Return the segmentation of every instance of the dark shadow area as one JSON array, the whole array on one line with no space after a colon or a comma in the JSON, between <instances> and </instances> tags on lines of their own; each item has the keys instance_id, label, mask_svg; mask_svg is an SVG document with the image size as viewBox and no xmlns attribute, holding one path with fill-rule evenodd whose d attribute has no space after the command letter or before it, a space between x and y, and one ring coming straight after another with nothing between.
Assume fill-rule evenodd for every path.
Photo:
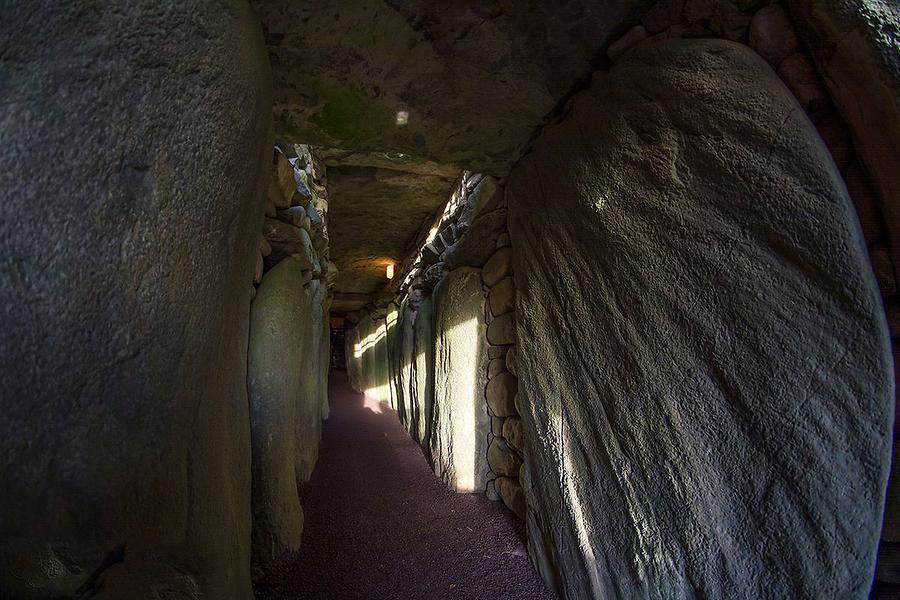
<instances>
[{"instance_id":1,"label":"dark shadow area","mask_svg":"<svg viewBox=\"0 0 900 600\"><path fill-rule=\"evenodd\" d=\"M433 474L417 444L401 426L396 412L352 390L344 372L331 371L329 382L330 417L324 424L319 459L311 479L300 492L304 513L304 530L301 551L277 563L256 586L257 600L294 599L434 599L445 598L499 600L554 599L526 558L524 524L511 516L502 503L491 502L483 494L456 494Z\"/></svg>"}]
</instances>

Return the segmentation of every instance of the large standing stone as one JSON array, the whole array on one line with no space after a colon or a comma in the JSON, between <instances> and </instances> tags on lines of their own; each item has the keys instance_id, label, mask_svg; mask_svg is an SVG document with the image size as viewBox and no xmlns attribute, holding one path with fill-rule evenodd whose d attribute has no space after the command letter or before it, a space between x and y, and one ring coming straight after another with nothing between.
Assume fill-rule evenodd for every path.
<instances>
[{"instance_id":1,"label":"large standing stone","mask_svg":"<svg viewBox=\"0 0 900 600\"><path fill-rule=\"evenodd\" d=\"M520 381L531 472L529 506L539 517L528 519L533 559L550 582L557 579L566 597L867 597L873 568L889 461L893 397L887 341L878 295L846 190L814 128L767 64L748 48L723 41L677 40L638 47L620 59L604 82L577 96L567 119L546 130L506 184L517 285Z\"/></svg>"},{"instance_id":2,"label":"large standing stone","mask_svg":"<svg viewBox=\"0 0 900 600\"><path fill-rule=\"evenodd\" d=\"M330 310L330 299L326 282L322 282L317 289L315 302L322 309L313 313L313 318L318 327L319 334L318 353L319 359L316 365L316 370L318 377L318 393L321 409L321 419L327 419L330 413L330 409L328 393L328 383L331 364L331 343Z\"/></svg>"},{"instance_id":3,"label":"large standing stone","mask_svg":"<svg viewBox=\"0 0 900 600\"><path fill-rule=\"evenodd\" d=\"M310 299L304 287L303 269L298 258L287 258L266 274L251 307L251 315L248 360L248 378L252 447L253 556L257 562L267 562L299 547L303 524L303 514L297 493L299 463L305 441L299 436L302 410L319 399L306 397L304 362L311 359L308 352L313 343Z\"/></svg>"},{"instance_id":4,"label":"large standing stone","mask_svg":"<svg viewBox=\"0 0 900 600\"><path fill-rule=\"evenodd\" d=\"M421 300L415 315L414 331L415 363L415 393L419 407L419 429L423 432L419 442L430 459L430 442L433 432L434 396L435 353L434 334L434 315L432 297L426 297Z\"/></svg>"},{"instance_id":5,"label":"large standing stone","mask_svg":"<svg viewBox=\"0 0 900 600\"><path fill-rule=\"evenodd\" d=\"M243 600L250 597L250 432L246 385L249 296L272 157L270 75L259 24L245 2L124 2L111 11L98 5L13 0L0 6L0 119L3 142L0 146L0 287L3 291L0 315L0 482L0 595L25 598L89 596L103 583L99 597L142 599L170 596Z\"/></svg>"},{"instance_id":6,"label":"large standing stone","mask_svg":"<svg viewBox=\"0 0 900 600\"><path fill-rule=\"evenodd\" d=\"M362 391L362 375L361 377L362 366L360 346L360 329L358 323L350 328L345 329L345 357L348 379L352 388L358 391Z\"/></svg>"},{"instance_id":7,"label":"large standing stone","mask_svg":"<svg viewBox=\"0 0 900 600\"><path fill-rule=\"evenodd\" d=\"M415 332L414 328L416 313L407 297L401 304L398 336L400 340L400 367L399 371L400 387L402 391L407 418L406 427L409 432L416 441L421 442L424 435L424 421L416 384L416 361Z\"/></svg>"},{"instance_id":8,"label":"large standing stone","mask_svg":"<svg viewBox=\"0 0 900 600\"><path fill-rule=\"evenodd\" d=\"M359 337L354 355L360 363L358 391L362 392L370 399L378 403L390 404L391 398L389 372L387 333L386 320L382 317L375 317L366 313L360 320L358 325Z\"/></svg>"},{"instance_id":9,"label":"large standing stone","mask_svg":"<svg viewBox=\"0 0 900 600\"><path fill-rule=\"evenodd\" d=\"M461 268L450 272L435 290L435 399L433 420L434 428L431 446L435 472L456 491L471 492L485 490L488 468L486 457L487 436L490 431L490 419L483 401L482 391L485 385L488 359L485 338L484 309L480 270Z\"/></svg>"},{"instance_id":10,"label":"large standing stone","mask_svg":"<svg viewBox=\"0 0 900 600\"><path fill-rule=\"evenodd\" d=\"M400 308L398 304L392 302L388 305L386 319L386 337L388 361L389 390L391 401L391 405L398 413L398 417L405 428L408 424L409 417L405 402L405 395L400 382L400 365L402 349L402 338L398 335L399 331Z\"/></svg>"}]
</instances>

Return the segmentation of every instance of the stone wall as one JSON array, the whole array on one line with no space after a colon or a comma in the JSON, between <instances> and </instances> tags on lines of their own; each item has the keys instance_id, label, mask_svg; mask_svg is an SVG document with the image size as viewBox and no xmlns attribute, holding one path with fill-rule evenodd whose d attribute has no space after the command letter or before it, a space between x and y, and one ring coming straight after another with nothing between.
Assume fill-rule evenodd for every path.
<instances>
[{"instance_id":1,"label":"stone wall","mask_svg":"<svg viewBox=\"0 0 900 600\"><path fill-rule=\"evenodd\" d=\"M516 406L515 291L503 188L495 178L464 173L418 254L410 258L398 299L388 303L385 309L370 307L347 336L348 373L355 388L396 408L401 422L419 443L438 476L457 492L484 492L493 500L502 500L513 513L524 519L526 508L521 480L525 450L524 435ZM382 362L372 330L384 327L387 365ZM379 373L371 378L359 375L374 360Z\"/></svg>"},{"instance_id":2,"label":"stone wall","mask_svg":"<svg viewBox=\"0 0 900 600\"><path fill-rule=\"evenodd\" d=\"M0 10L0 36L4 41L0 93L3 140L0 155L4 219L0 220L0 287L5 293L0 319L4 342L0 348L0 597L48 597L245 599L250 597L251 458L246 373L251 284L272 147L270 77L260 26L244 1L182 3L123 2L114 10L52 2L6 2Z\"/></svg>"},{"instance_id":3,"label":"stone wall","mask_svg":"<svg viewBox=\"0 0 900 600\"><path fill-rule=\"evenodd\" d=\"M328 321L328 291L336 271L328 259L326 170L306 146L299 145L289 150L297 156L290 159L279 149L274 150L266 213L258 246L255 296L251 308L248 372L252 450L253 563L263 566L300 547L304 517L298 495L298 485L310 478L318 456L322 420L328 415L327 383L330 351L330 331Z\"/></svg>"},{"instance_id":4,"label":"stone wall","mask_svg":"<svg viewBox=\"0 0 900 600\"><path fill-rule=\"evenodd\" d=\"M900 142L900 12L893 3L858 0L794 1L789 3L752 1L748 2L681 0L664 0L655 4L645 15L641 22L610 47L609 56L614 61L631 47L670 38L722 38L750 46L768 62L808 116L828 150L854 204L873 272L876 276L893 345L895 382L900 362L900 294L897 277L900 251L900 154L893 150ZM900 476L892 476L888 492L876 579L884 584L885 593L900 592Z\"/></svg>"},{"instance_id":5,"label":"stone wall","mask_svg":"<svg viewBox=\"0 0 900 600\"><path fill-rule=\"evenodd\" d=\"M435 308L434 324L435 363L433 412L430 439L430 454L435 471L452 489L462 492L484 491L488 471L487 450L491 424L483 399L488 359L485 337L486 330L480 270L464 267L449 272L436 287L432 296Z\"/></svg>"},{"instance_id":6,"label":"stone wall","mask_svg":"<svg viewBox=\"0 0 900 600\"><path fill-rule=\"evenodd\" d=\"M728 41L670 39L641 43L619 56L610 72L597 73L589 89L575 97L562 121L546 129L506 184L517 291L519 399L530 465L525 487L532 560L564 597L864 597L869 592L889 463L894 390L888 338L878 288L841 174L810 119L769 65L748 47Z\"/></svg>"},{"instance_id":7,"label":"stone wall","mask_svg":"<svg viewBox=\"0 0 900 600\"><path fill-rule=\"evenodd\" d=\"M359 316L358 322L352 326L346 337L347 343L346 353L351 385L377 403L382 403L393 408L391 393L391 381L389 375L386 310L374 308Z\"/></svg>"}]
</instances>

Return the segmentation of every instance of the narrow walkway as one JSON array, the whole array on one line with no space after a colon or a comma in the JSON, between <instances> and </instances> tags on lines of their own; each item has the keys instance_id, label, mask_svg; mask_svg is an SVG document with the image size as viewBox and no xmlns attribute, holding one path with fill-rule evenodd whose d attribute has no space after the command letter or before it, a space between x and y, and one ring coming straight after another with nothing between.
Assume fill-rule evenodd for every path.
<instances>
[{"instance_id":1,"label":"narrow walkway","mask_svg":"<svg viewBox=\"0 0 900 600\"><path fill-rule=\"evenodd\" d=\"M442 599L529 600L553 598L524 555L524 527L499 503L493 503L480 494L455 494L434 476L417 444L406 434L394 411L379 406L351 389L343 372L332 372L329 384L331 417L325 422L318 463L310 481L301 492L305 520L301 552L276 566L256 587L256 600L297 599L369 600Z\"/></svg>"}]
</instances>

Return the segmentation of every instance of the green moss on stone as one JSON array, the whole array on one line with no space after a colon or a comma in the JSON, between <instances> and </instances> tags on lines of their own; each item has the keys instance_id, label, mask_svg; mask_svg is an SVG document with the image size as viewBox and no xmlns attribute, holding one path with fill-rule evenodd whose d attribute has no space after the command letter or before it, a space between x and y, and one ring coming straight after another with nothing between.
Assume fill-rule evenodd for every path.
<instances>
[{"instance_id":1,"label":"green moss on stone","mask_svg":"<svg viewBox=\"0 0 900 600\"><path fill-rule=\"evenodd\" d=\"M310 117L310 121L326 135L338 141L345 147L352 148L363 147L365 143L383 137L385 130L393 125L393 116L386 107L374 103L361 91L328 80L317 80L312 86L322 102L322 109L317 113Z\"/></svg>"}]
</instances>

